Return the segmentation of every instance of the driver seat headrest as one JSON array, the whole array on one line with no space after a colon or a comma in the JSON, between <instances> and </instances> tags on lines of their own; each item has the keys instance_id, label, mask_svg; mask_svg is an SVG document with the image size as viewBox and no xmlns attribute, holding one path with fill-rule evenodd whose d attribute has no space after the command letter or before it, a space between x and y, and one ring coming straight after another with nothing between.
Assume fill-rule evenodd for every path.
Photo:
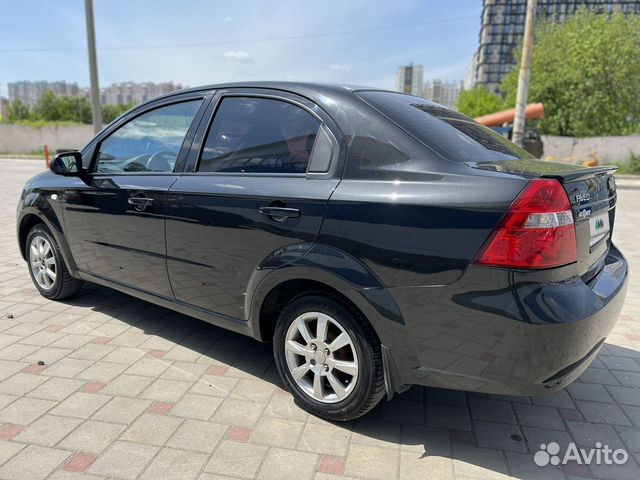
<instances>
[{"instance_id":1,"label":"driver seat headrest","mask_svg":"<svg viewBox=\"0 0 640 480\"><path fill-rule=\"evenodd\" d=\"M169 163L164 157L160 156L152 156L147 163L147 168L149 171L162 172L168 172L172 170Z\"/></svg>"}]
</instances>

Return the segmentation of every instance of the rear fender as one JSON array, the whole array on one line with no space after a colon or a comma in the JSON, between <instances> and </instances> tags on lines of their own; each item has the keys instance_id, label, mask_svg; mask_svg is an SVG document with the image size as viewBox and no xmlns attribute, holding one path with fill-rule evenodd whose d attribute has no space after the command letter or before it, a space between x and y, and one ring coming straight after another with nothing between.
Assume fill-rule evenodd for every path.
<instances>
[{"instance_id":1,"label":"rear fender","mask_svg":"<svg viewBox=\"0 0 640 480\"><path fill-rule=\"evenodd\" d=\"M260 315L262 304L269 293L281 283L292 280L307 280L321 283L337 291L349 299L367 318L383 343L391 348L393 338L397 335L397 330L404 325L404 320L395 300L372 271L356 259L339 250L323 245L315 244L305 254L290 262L281 264L278 268L268 269L257 269L249 282L245 304L245 310L255 337L261 339L260 326Z\"/></svg>"}]
</instances>

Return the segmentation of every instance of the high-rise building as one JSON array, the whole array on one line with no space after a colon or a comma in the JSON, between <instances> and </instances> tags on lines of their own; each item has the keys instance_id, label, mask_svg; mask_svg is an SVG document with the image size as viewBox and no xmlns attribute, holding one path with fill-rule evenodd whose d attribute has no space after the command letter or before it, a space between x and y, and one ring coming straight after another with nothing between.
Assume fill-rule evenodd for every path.
<instances>
[{"instance_id":1,"label":"high-rise building","mask_svg":"<svg viewBox=\"0 0 640 480\"><path fill-rule=\"evenodd\" d=\"M423 95L423 65L419 64L415 65L411 63L408 65L399 67L397 72L396 81L396 90L405 93L422 97Z\"/></svg>"},{"instance_id":2,"label":"high-rise building","mask_svg":"<svg viewBox=\"0 0 640 480\"><path fill-rule=\"evenodd\" d=\"M101 89L100 95L102 104L112 105L132 103L137 104L163 94L172 92L183 88L182 84L170 82L157 83L151 82L138 83L130 82L114 84ZM84 95L89 96L88 88Z\"/></svg>"},{"instance_id":3,"label":"high-rise building","mask_svg":"<svg viewBox=\"0 0 640 480\"><path fill-rule=\"evenodd\" d=\"M450 108L456 108L456 104L461 90L461 82L456 82L454 81L450 82L437 79L431 81L427 81L424 86L424 97L437 103Z\"/></svg>"},{"instance_id":4,"label":"high-rise building","mask_svg":"<svg viewBox=\"0 0 640 480\"><path fill-rule=\"evenodd\" d=\"M36 105L42 95L46 91L51 91L58 96L77 96L79 93L79 89L76 83L69 83L65 81L56 81L52 82L46 81L21 81L17 82L8 83L8 95L11 102L17 98L31 107Z\"/></svg>"},{"instance_id":5,"label":"high-rise building","mask_svg":"<svg viewBox=\"0 0 640 480\"><path fill-rule=\"evenodd\" d=\"M520 45L524 30L527 0L483 0L483 7L478 49L472 61L475 65L475 71L470 72L465 83L465 89L475 85L481 85L494 92L498 89L503 78L515 65L514 56L515 49ZM608 14L619 12L626 14L635 13L640 14L640 0L538 0L536 18L545 18L561 22L571 17L580 9L587 9L597 13Z\"/></svg>"},{"instance_id":6,"label":"high-rise building","mask_svg":"<svg viewBox=\"0 0 640 480\"><path fill-rule=\"evenodd\" d=\"M475 86L476 82L476 77L477 61L478 55L476 51L472 56L467 66L464 80L463 85L464 90L470 90Z\"/></svg>"},{"instance_id":7,"label":"high-rise building","mask_svg":"<svg viewBox=\"0 0 640 480\"><path fill-rule=\"evenodd\" d=\"M5 120L8 116L9 110L9 101L6 97L0 96L0 121L1 121Z\"/></svg>"}]
</instances>

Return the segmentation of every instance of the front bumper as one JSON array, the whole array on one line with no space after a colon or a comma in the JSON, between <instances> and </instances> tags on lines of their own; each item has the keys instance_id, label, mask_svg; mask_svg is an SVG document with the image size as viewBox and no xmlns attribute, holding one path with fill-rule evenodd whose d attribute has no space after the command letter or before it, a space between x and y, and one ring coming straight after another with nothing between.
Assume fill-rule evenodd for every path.
<instances>
[{"instance_id":1,"label":"front bumper","mask_svg":"<svg viewBox=\"0 0 640 480\"><path fill-rule=\"evenodd\" d=\"M389 388L400 392L408 385L417 384L479 392L515 395L536 395L563 388L577 378L594 359L617 320L625 298L628 277L627 262L619 251L612 245L601 271L587 283L577 276L566 281L541 283L541 273L529 274L472 266L456 284L438 287L396 287L389 290L402 310L404 322L382 340L386 350L385 372L389 380Z\"/></svg>"}]
</instances>

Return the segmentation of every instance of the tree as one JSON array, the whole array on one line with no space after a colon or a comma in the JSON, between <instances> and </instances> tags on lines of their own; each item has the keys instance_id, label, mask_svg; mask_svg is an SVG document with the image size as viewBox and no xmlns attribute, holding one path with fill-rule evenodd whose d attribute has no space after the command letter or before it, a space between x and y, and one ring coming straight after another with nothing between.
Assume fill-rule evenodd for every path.
<instances>
[{"instance_id":1,"label":"tree","mask_svg":"<svg viewBox=\"0 0 640 480\"><path fill-rule=\"evenodd\" d=\"M102 120L104 124L110 123L125 112L132 108L134 106L133 102L128 104L110 105L102 105Z\"/></svg>"},{"instance_id":2,"label":"tree","mask_svg":"<svg viewBox=\"0 0 640 480\"><path fill-rule=\"evenodd\" d=\"M79 122L84 123L92 123L92 115L91 106L88 100L82 97L65 97L67 96L57 98L58 105L57 112L59 117L58 120Z\"/></svg>"},{"instance_id":3,"label":"tree","mask_svg":"<svg viewBox=\"0 0 640 480\"><path fill-rule=\"evenodd\" d=\"M458 99L457 106L459 112L472 118L506 109L503 99L498 95L493 93L482 87L478 86L468 90L461 91Z\"/></svg>"},{"instance_id":4,"label":"tree","mask_svg":"<svg viewBox=\"0 0 640 480\"><path fill-rule=\"evenodd\" d=\"M30 115L30 111L28 105L22 102L20 99L16 98L10 103L7 118L10 122L28 119Z\"/></svg>"},{"instance_id":5,"label":"tree","mask_svg":"<svg viewBox=\"0 0 640 480\"><path fill-rule=\"evenodd\" d=\"M23 103L19 99L15 99L10 106L8 120L9 122L21 120L31 120L55 122L61 121L74 122L88 124L92 124L92 114L91 105L85 97L57 96L51 91L45 91L34 108L30 110L28 106ZM133 107L133 103L118 105L106 105L101 110L104 124L112 122L116 118Z\"/></svg>"},{"instance_id":6,"label":"tree","mask_svg":"<svg viewBox=\"0 0 640 480\"><path fill-rule=\"evenodd\" d=\"M55 121L60 120L59 103L58 99L52 91L46 90L41 96L36 105L33 114L39 119L49 121Z\"/></svg>"},{"instance_id":7,"label":"tree","mask_svg":"<svg viewBox=\"0 0 640 480\"><path fill-rule=\"evenodd\" d=\"M540 125L543 132L551 134L571 136L622 135L640 132L640 16L625 16L619 13L608 15L580 11L565 23L541 22L536 29L529 94L529 102L542 102L545 106L545 116ZM518 69L514 68L504 80L502 86L508 105L514 106L517 87ZM520 57L519 52L515 57L518 66Z\"/></svg>"}]
</instances>

